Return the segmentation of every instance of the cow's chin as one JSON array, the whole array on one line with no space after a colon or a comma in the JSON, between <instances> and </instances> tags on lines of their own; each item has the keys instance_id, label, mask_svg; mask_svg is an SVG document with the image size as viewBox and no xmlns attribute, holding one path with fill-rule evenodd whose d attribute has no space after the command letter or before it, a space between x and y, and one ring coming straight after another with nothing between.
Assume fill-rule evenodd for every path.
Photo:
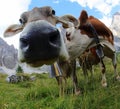
<instances>
[{"instance_id":1,"label":"cow's chin","mask_svg":"<svg viewBox=\"0 0 120 109\"><path fill-rule=\"evenodd\" d=\"M48 65L49 65L53 64L56 60L56 58L54 59L48 60L44 60L32 61L22 61L23 64L24 62L30 66L33 67L39 67L45 64Z\"/></svg>"}]
</instances>

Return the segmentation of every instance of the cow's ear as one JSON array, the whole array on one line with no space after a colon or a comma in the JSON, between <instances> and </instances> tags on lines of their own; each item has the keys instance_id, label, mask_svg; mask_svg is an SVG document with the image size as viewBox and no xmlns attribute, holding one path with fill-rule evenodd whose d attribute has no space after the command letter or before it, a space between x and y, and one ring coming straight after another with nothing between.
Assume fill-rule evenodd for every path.
<instances>
[{"instance_id":1,"label":"cow's ear","mask_svg":"<svg viewBox=\"0 0 120 109\"><path fill-rule=\"evenodd\" d=\"M82 25L86 23L88 18L88 15L86 11L84 10L82 10L79 18L80 25Z\"/></svg>"},{"instance_id":2,"label":"cow's ear","mask_svg":"<svg viewBox=\"0 0 120 109\"><path fill-rule=\"evenodd\" d=\"M9 37L15 35L23 30L23 26L22 25L14 24L10 26L5 30L5 31L3 35L5 36L3 37Z\"/></svg>"},{"instance_id":3,"label":"cow's ear","mask_svg":"<svg viewBox=\"0 0 120 109\"><path fill-rule=\"evenodd\" d=\"M74 26L76 27L78 25L78 21L74 16L70 15L63 15L65 16L61 16L60 19L66 21L73 23Z\"/></svg>"}]
</instances>

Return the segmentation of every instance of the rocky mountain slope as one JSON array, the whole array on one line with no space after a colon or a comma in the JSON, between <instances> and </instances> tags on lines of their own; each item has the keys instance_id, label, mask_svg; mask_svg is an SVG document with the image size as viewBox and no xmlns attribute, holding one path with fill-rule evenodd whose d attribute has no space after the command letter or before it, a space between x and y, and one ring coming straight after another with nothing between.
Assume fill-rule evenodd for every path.
<instances>
[{"instance_id":1,"label":"rocky mountain slope","mask_svg":"<svg viewBox=\"0 0 120 109\"><path fill-rule=\"evenodd\" d=\"M115 37L114 39L115 41L115 47L117 52L120 52L120 12L116 12L113 16L112 20L111 25L110 27Z\"/></svg>"},{"instance_id":2,"label":"rocky mountain slope","mask_svg":"<svg viewBox=\"0 0 120 109\"><path fill-rule=\"evenodd\" d=\"M10 69L16 68L15 67L18 61L17 60L17 49L15 49L13 45L9 46L1 37L0 40L0 66L4 66Z\"/></svg>"}]
</instances>

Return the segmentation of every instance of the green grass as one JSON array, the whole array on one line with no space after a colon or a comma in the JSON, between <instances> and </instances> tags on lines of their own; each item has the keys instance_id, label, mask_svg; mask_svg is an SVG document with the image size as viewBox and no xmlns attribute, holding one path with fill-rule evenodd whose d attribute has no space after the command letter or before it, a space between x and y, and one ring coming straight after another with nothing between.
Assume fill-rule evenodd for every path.
<instances>
[{"instance_id":1,"label":"green grass","mask_svg":"<svg viewBox=\"0 0 120 109\"><path fill-rule=\"evenodd\" d=\"M27 81L16 84L11 84L6 82L5 80L7 75L1 74L0 75L0 109L120 109L120 82L114 80L113 76L114 78L113 70L111 62L107 59L105 63L106 63L106 74L108 85L108 87L104 88L101 85L101 75L99 66L95 66L94 69L94 78L88 78L88 82L87 84L82 73L81 69L77 68L77 72L79 83L79 87L81 88L82 94L78 96L73 95L72 92L72 83L71 79L68 79L67 93L65 93L64 97L59 97L59 88L55 79L56 78L49 78L49 74L34 74L38 78L34 81ZM120 66L120 62L117 69L119 73Z\"/></svg>"}]
</instances>

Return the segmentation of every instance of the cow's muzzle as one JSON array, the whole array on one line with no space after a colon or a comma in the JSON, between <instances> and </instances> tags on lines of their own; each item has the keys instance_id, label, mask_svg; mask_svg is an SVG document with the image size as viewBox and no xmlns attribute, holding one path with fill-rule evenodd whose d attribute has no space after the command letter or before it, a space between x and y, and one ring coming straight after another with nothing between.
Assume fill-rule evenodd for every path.
<instances>
[{"instance_id":1,"label":"cow's muzzle","mask_svg":"<svg viewBox=\"0 0 120 109\"><path fill-rule=\"evenodd\" d=\"M61 44L60 35L60 34L57 28L46 21L34 21L36 22L32 22L28 24L27 24L20 36L20 49L19 54L20 61L29 63L30 64L33 66L39 66L43 64L48 64L52 63L59 57Z\"/></svg>"}]
</instances>

